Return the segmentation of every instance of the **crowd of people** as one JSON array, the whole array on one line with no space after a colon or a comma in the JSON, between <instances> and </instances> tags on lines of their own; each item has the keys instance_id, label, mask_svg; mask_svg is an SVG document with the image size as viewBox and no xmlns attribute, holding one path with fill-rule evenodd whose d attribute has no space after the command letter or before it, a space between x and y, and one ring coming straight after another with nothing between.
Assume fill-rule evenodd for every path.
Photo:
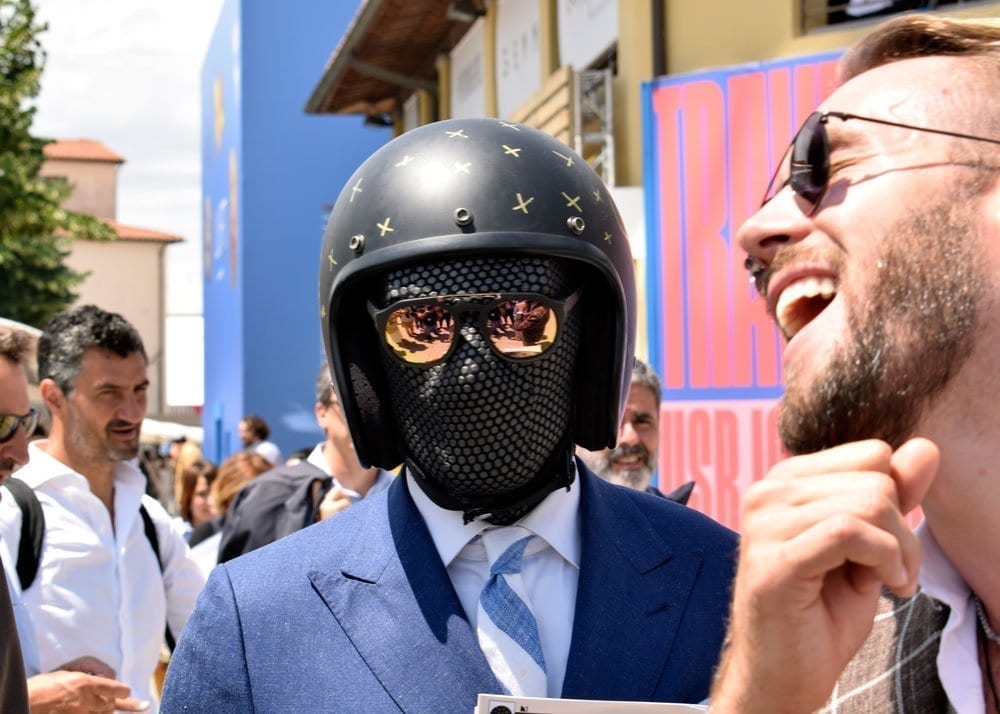
<instances>
[{"instance_id":1,"label":"crowd of people","mask_svg":"<svg viewBox=\"0 0 1000 714\"><path fill-rule=\"evenodd\" d=\"M692 484L665 495L654 486L662 392L656 373L634 357L636 294L628 240L607 189L581 159L548 135L515 123L488 119L453 120L411 129L364 162L331 213L320 272L321 324L328 359L316 379L315 415L325 439L284 463L262 417L250 413L239 424L243 450L215 465L184 439L169 444L174 476L166 506L151 495L137 456L148 385L143 340L125 318L90 305L63 311L44 329L37 345L39 392L52 423L45 439L30 441L39 415L28 400L23 334L0 334L0 501L0 703L5 711L470 711L478 695L701 703L721 712L1000 712L1000 581L992 432L1000 292L1000 109L990 88L1000 81L1000 26L911 14L884 22L853 46L841 61L842 84L798 129L761 206L737 232L751 276L787 341L780 435L791 455L748 491L739 536L685 505ZM478 168L474 175L427 190L420 158ZM504 322L523 303L539 317L545 339ZM368 236L389 209L407 229ZM166 649L170 660L160 702L153 677ZM926 520L913 532L905 515L919 504ZM435 315L423 340L415 315Z\"/></svg>"}]
</instances>

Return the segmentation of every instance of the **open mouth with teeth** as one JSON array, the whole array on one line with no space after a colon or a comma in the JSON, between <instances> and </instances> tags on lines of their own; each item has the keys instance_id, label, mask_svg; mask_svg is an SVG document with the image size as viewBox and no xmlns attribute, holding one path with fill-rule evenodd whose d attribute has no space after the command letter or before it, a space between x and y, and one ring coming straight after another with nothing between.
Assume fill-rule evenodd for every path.
<instances>
[{"instance_id":1,"label":"open mouth with teeth","mask_svg":"<svg viewBox=\"0 0 1000 714\"><path fill-rule=\"evenodd\" d=\"M837 294L836 281L830 276L809 276L793 282L785 287L778 297L774 310L775 318L786 340L790 340L829 305Z\"/></svg>"}]
</instances>

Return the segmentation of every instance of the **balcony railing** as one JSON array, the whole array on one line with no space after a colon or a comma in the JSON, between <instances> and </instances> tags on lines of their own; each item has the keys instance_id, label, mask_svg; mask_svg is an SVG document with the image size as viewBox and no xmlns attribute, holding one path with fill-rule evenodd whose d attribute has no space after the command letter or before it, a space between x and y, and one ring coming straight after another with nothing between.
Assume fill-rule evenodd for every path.
<instances>
[{"instance_id":1,"label":"balcony railing","mask_svg":"<svg viewBox=\"0 0 1000 714\"><path fill-rule=\"evenodd\" d=\"M852 22L863 21L911 11L932 11L938 9L954 9L960 5L970 5L981 4L982 0L800 0L801 32L807 33L818 29Z\"/></svg>"}]
</instances>

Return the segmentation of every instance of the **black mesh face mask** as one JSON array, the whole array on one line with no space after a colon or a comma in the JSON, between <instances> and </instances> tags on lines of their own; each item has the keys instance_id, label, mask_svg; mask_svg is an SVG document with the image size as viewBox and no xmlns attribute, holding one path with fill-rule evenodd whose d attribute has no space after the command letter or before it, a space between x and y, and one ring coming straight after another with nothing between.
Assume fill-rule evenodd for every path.
<instances>
[{"instance_id":1,"label":"black mesh face mask","mask_svg":"<svg viewBox=\"0 0 1000 714\"><path fill-rule=\"evenodd\" d=\"M489 341L484 329L488 318L513 335L518 317L491 311L486 319L482 309L462 311L459 301L443 326L441 316L423 332L446 329L454 344L445 360L429 365L406 364L384 348L383 359L392 398L391 405L403 439L406 465L426 493L441 507L465 512L466 519L489 513L492 523L509 523L523 515L557 487L568 486L572 479L572 451L570 423L573 400L572 387L580 336L580 311L566 309L553 339L529 359L505 359ZM542 258L470 258L396 270L385 277L381 294L375 296L381 307L420 297L471 294L490 295L473 301L477 305L509 295L533 294L563 301L577 290L568 269L554 260Z\"/></svg>"}]
</instances>

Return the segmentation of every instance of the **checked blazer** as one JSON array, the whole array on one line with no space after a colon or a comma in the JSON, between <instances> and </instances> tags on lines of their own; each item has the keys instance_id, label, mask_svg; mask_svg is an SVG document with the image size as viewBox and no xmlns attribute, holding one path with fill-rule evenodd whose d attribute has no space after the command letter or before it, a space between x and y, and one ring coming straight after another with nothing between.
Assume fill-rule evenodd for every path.
<instances>
[{"instance_id":1,"label":"checked blazer","mask_svg":"<svg viewBox=\"0 0 1000 714\"><path fill-rule=\"evenodd\" d=\"M936 661L941 633L948 619L950 608L921 592L903 600L884 590L879 606L872 632L842 674L827 705L820 711L825 713L842 712L913 713L928 714L953 712L938 676Z\"/></svg>"}]
</instances>

